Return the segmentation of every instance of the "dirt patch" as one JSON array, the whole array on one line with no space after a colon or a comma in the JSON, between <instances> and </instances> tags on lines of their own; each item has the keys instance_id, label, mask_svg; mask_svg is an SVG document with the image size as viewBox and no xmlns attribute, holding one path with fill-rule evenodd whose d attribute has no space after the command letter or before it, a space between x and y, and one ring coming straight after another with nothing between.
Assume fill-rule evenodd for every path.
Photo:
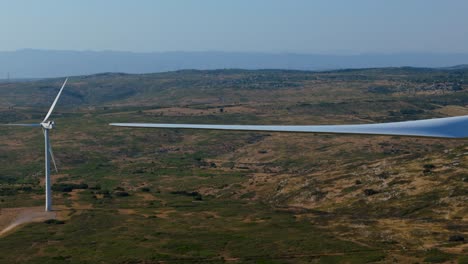
<instances>
[{"instance_id":1,"label":"dirt patch","mask_svg":"<svg viewBox=\"0 0 468 264\"><path fill-rule=\"evenodd\" d=\"M160 211L155 215L159 218L165 218L163 219L169 218L170 214L178 211L174 210L162 210Z\"/></svg>"},{"instance_id":2,"label":"dirt patch","mask_svg":"<svg viewBox=\"0 0 468 264\"><path fill-rule=\"evenodd\" d=\"M152 201L157 200L154 196L153 194L149 193L139 193L138 196L141 197L143 201Z\"/></svg>"},{"instance_id":3,"label":"dirt patch","mask_svg":"<svg viewBox=\"0 0 468 264\"><path fill-rule=\"evenodd\" d=\"M445 114L449 116L456 116L467 115L468 113L468 108L460 106L450 105L437 109L436 111L440 113Z\"/></svg>"},{"instance_id":4,"label":"dirt patch","mask_svg":"<svg viewBox=\"0 0 468 264\"><path fill-rule=\"evenodd\" d=\"M131 215L136 214L136 211L133 209L118 209L119 213L125 215Z\"/></svg>"},{"instance_id":5,"label":"dirt patch","mask_svg":"<svg viewBox=\"0 0 468 264\"><path fill-rule=\"evenodd\" d=\"M26 208L13 208L1 209L0 214L0 237L8 233L13 230L17 227L24 224L34 222L41 222L50 219L56 219L56 212L45 212L43 207L30 207Z\"/></svg>"}]
</instances>

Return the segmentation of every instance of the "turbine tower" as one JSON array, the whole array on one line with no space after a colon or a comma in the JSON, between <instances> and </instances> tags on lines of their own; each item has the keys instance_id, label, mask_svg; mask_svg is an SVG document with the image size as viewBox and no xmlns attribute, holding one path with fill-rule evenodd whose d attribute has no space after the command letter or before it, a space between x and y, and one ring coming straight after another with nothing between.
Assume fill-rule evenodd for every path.
<instances>
[{"instance_id":1,"label":"turbine tower","mask_svg":"<svg viewBox=\"0 0 468 264\"><path fill-rule=\"evenodd\" d=\"M41 127L44 135L45 145L45 206L45 211L52 211L52 203L51 184L51 180L50 173L51 175L50 165L50 161L52 160L56 172L58 172L49 138L49 133L55 126L55 122L49 120L49 116L50 117L56 105L67 82L68 78L66 78L60 90L50 108L47 114L41 123L37 124L4 124L0 125L1 126L8 126L31 127Z\"/></svg>"}]
</instances>

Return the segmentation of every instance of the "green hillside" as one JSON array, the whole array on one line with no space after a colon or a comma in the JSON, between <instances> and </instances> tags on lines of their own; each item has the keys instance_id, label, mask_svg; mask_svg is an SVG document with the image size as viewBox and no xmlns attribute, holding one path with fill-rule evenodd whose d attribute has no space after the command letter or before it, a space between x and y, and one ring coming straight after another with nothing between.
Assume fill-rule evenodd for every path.
<instances>
[{"instance_id":1,"label":"green hillside","mask_svg":"<svg viewBox=\"0 0 468 264\"><path fill-rule=\"evenodd\" d=\"M332 124L386 122L468 114L468 69L387 68L320 72L285 71L281 70L250 71L242 70L186 71L138 75L112 74L72 77L52 118L58 124L51 137L60 171L54 175L54 202L60 222L30 223L0 238L0 263L188 263L342 263L397 262L416 263L467 262L468 212L468 141L377 136L341 136L302 134L114 128L106 125L111 122L155 122L237 124ZM4 228L7 210L43 205L43 139L40 130L0 127L0 227ZM49 79L27 82L0 83L0 123L39 121L45 114L64 79Z\"/></svg>"}]
</instances>

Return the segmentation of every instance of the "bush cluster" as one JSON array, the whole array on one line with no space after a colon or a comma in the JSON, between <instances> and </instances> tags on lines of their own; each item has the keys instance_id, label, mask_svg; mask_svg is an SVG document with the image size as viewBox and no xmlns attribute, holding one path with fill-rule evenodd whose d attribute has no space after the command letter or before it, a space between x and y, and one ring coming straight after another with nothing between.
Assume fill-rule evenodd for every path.
<instances>
[{"instance_id":1,"label":"bush cluster","mask_svg":"<svg viewBox=\"0 0 468 264\"><path fill-rule=\"evenodd\" d=\"M77 184L71 183L62 183L58 184L54 184L52 187L52 190L55 191L66 192L70 192L74 190L75 189L88 189L88 185L84 183Z\"/></svg>"}]
</instances>

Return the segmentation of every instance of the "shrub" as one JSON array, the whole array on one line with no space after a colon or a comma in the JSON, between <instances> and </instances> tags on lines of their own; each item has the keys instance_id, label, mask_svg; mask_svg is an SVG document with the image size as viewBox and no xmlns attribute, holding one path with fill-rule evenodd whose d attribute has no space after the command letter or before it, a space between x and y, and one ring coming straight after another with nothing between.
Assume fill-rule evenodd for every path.
<instances>
[{"instance_id":1,"label":"shrub","mask_svg":"<svg viewBox=\"0 0 468 264\"><path fill-rule=\"evenodd\" d=\"M110 194L109 190L99 190L95 192L97 193L95 194L99 194L106 195Z\"/></svg>"},{"instance_id":2,"label":"shrub","mask_svg":"<svg viewBox=\"0 0 468 264\"><path fill-rule=\"evenodd\" d=\"M202 200L202 195L199 193L195 191L194 192L180 191L173 191L169 193L174 194L175 194L187 196L191 196L194 197L194 200L200 200L198 201Z\"/></svg>"},{"instance_id":3,"label":"shrub","mask_svg":"<svg viewBox=\"0 0 468 264\"><path fill-rule=\"evenodd\" d=\"M89 187L89 189L94 190L101 190L101 188L100 184L98 184L92 187Z\"/></svg>"},{"instance_id":4,"label":"shrub","mask_svg":"<svg viewBox=\"0 0 468 264\"><path fill-rule=\"evenodd\" d=\"M421 114L425 112L423 110L413 109L401 109L400 112L402 115L412 115Z\"/></svg>"},{"instance_id":5,"label":"shrub","mask_svg":"<svg viewBox=\"0 0 468 264\"><path fill-rule=\"evenodd\" d=\"M431 170L436 168L436 166L432 164L424 164L423 167L424 169Z\"/></svg>"},{"instance_id":6,"label":"shrub","mask_svg":"<svg viewBox=\"0 0 468 264\"><path fill-rule=\"evenodd\" d=\"M88 185L84 183L77 184L71 183L61 183L59 184L55 184L52 186L52 190L55 191L66 192L70 192L74 190L75 189L87 189L88 187Z\"/></svg>"},{"instance_id":7,"label":"shrub","mask_svg":"<svg viewBox=\"0 0 468 264\"><path fill-rule=\"evenodd\" d=\"M139 189L141 190L139 191L146 192L150 192L151 191L149 187L143 187Z\"/></svg>"},{"instance_id":8,"label":"shrub","mask_svg":"<svg viewBox=\"0 0 468 264\"><path fill-rule=\"evenodd\" d=\"M452 242L464 242L465 240L463 236L461 235L453 235L449 237L449 241Z\"/></svg>"},{"instance_id":9,"label":"shrub","mask_svg":"<svg viewBox=\"0 0 468 264\"><path fill-rule=\"evenodd\" d=\"M44 223L47 224L51 224L60 225L65 223L64 221L55 219L47 219L49 220L45 220Z\"/></svg>"},{"instance_id":10,"label":"shrub","mask_svg":"<svg viewBox=\"0 0 468 264\"><path fill-rule=\"evenodd\" d=\"M129 193L124 191L118 191L114 193L116 196L121 197L125 197L129 196Z\"/></svg>"},{"instance_id":11,"label":"shrub","mask_svg":"<svg viewBox=\"0 0 468 264\"><path fill-rule=\"evenodd\" d=\"M365 188L364 193L366 196L371 196L379 193L378 191L371 189L366 189Z\"/></svg>"},{"instance_id":12,"label":"shrub","mask_svg":"<svg viewBox=\"0 0 468 264\"><path fill-rule=\"evenodd\" d=\"M26 192L30 192L32 191L32 187L30 186L20 186L22 187L18 187L17 190L23 191Z\"/></svg>"}]
</instances>

